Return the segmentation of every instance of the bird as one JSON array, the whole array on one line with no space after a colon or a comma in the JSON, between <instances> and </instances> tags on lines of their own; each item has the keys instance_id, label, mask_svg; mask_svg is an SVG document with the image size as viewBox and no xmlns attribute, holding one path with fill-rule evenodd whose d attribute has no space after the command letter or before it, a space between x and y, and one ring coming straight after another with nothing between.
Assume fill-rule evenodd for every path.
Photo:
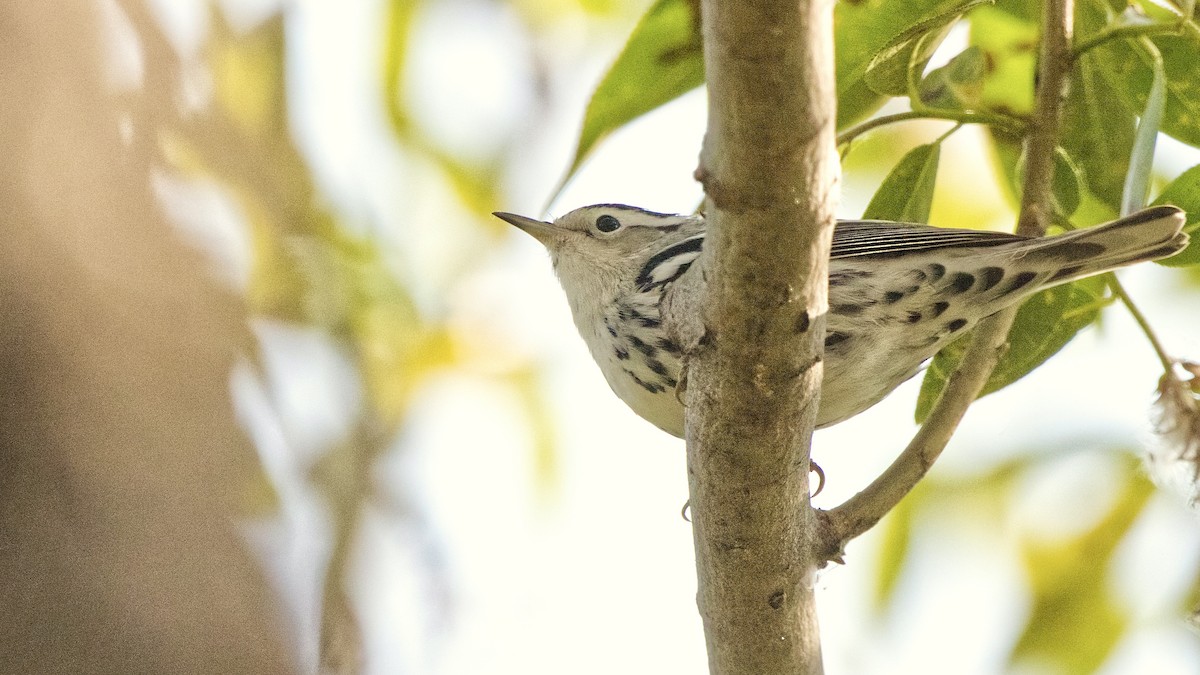
<instances>
[{"instance_id":1,"label":"bird","mask_svg":"<svg viewBox=\"0 0 1200 675\"><path fill-rule=\"evenodd\" d=\"M977 322L1044 289L1128 265L1171 256L1186 247L1185 213L1175 206L1154 206L1108 223L1052 236L1028 237L1008 233L873 220L839 220L834 227L828 277L828 311L824 341L823 376L816 426L822 428L844 421L872 406L918 372L940 350L969 331ZM664 302L689 301L702 277L696 262L702 252L707 228L705 216L662 213L624 204L597 204L578 208L550 222L503 211L493 214L532 236L546 248L570 308L574 323L613 392L638 415L673 436L684 436L684 406L678 393L685 353L667 322L678 313L663 314Z\"/></svg>"}]
</instances>

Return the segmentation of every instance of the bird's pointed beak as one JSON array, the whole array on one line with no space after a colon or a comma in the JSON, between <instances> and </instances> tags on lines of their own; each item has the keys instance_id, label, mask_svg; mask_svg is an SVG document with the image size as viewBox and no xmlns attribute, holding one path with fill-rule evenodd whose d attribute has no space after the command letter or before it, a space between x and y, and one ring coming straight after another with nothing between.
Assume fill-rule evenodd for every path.
<instances>
[{"instance_id":1,"label":"bird's pointed beak","mask_svg":"<svg viewBox=\"0 0 1200 675\"><path fill-rule=\"evenodd\" d=\"M516 214L504 212L494 212L493 215L517 227L532 236L544 245L547 246L560 235L560 230L551 223Z\"/></svg>"}]
</instances>

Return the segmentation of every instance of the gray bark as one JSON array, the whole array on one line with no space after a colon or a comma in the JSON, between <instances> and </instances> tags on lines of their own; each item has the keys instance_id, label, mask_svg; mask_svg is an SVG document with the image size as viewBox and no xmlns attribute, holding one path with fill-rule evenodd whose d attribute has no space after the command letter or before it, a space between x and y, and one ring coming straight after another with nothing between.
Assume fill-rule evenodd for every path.
<instances>
[{"instance_id":1,"label":"gray bark","mask_svg":"<svg viewBox=\"0 0 1200 675\"><path fill-rule=\"evenodd\" d=\"M703 308L694 314L686 386L688 460L700 602L712 674L819 673L822 667L812 586L815 519L808 500L809 445L818 402L827 296L826 281L839 167L834 145L834 94L831 1L815 0L795 2L706 0L702 7L709 104L708 130L697 176L705 188L709 230L701 263L705 278Z\"/></svg>"}]
</instances>

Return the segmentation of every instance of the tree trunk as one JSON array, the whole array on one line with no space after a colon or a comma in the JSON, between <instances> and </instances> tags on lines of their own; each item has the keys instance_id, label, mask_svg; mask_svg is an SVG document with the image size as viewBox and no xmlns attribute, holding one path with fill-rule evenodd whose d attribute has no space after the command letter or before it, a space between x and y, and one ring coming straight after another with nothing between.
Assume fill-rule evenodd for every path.
<instances>
[{"instance_id":1,"label":"tree trunk","mask_svg":"<svg viewBox=\"0 0 1200 675\"><path fill-rule=\"evenodd\" d=\"M698 604L703 618L712 674L820 673L822 669L813 592L815 519L808 498L809 445L819 398L827 292L826 281L839 167L834 146L834 87L832 41L832 1L704 0L702 10L709 107L708 128L697 176L705 188L709 228L701 263L706 284L701 333L689 355L686 393L689 479L699 584Z\"/></svg>"}]
</instances>

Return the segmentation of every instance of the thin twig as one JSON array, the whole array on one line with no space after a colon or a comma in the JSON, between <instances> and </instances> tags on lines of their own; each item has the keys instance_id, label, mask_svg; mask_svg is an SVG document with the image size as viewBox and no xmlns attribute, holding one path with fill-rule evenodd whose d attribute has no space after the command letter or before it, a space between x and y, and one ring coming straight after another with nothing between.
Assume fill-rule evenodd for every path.
<instances>
[{"instance_id":1,"label":"thin twig","mask_svg":"<svg viewBox=\"0 0 1200 675\"><path fill-rule=\"evenodd\" d=\"M1083 41L1074 48L1072 54L1076 60L1091 50L1118 39L1127 39L1160 35L1181 35L1185 33L1184 21L1174 23L1160 23L1116 26L1099 32L1088 39Z\"/></svg>"},{"instance_id":2,"label":"thin twig","mask_svg":"<svg viewBox=\"0 0 1200 675\"><path fill-rule=\"evenodd\" d=\"M920 111L911 111L886 115L868 120L841 133L837 138L837 145L842 146L862 135L880 127L900 122L923 119L953 121L962 124L984 124L1002 129L1014 133L1022 133L1025 129L1025 123L1019 118L993 113L978 111L957 111L942 109L928 109Z\"/></svg>"}]
</instances>

